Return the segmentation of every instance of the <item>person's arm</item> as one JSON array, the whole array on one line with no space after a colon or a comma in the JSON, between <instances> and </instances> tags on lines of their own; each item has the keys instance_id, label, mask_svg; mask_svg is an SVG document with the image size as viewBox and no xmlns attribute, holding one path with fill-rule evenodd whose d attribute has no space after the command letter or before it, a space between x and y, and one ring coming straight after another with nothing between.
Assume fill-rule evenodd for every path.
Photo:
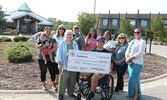
<instances>
[{"instance_id":1,"label":"person's arm","mask_svg":"<svg viewBox=\"0 0 167 100\"><path fill-rule=\"evenodd\" d=\"M110 53L114 53L115 48L110 48Z\"/></svg>"},{"instance_id":2,"label":"person's arm","mask_svg":"<svg viewBox=\"0 0 167 100\"><path fill-rule=\"evenodd\" d=\"M58 63L58 69L61 69L62 68L61 64L62 60L62 55L61 57L62 54L61 53L63 49L62 48L63 45L61 44L57 50L56 57L56 63Z\"/></svg>"},{"instance_id":3,"label":"person's arm","mask_svg":"<svg viewBox=\"0 0 167 100\"><path fill-rule=\"evenodd\" d=\"M110 44L110 53L113 53L116 47L115 48L115 44L111 39Z\"/></svg>"},{"instance_id":4,"label":"person's arm","mask_svg":"<svg viewBox=\"0 0 167 100\"><path fill-rule=\"evenodd\" d=\"M85 40L81 34L80 44L81 48L81 50L85 50Z\"/></svg>"},{"instance_id":5,"label":"person's arm","mask_svg":"<svg viewBox=\"0 0 167 100\"><path fill-rule=\"evenodd\" d=\"M143 56L143 52L145 51L146 46L146 42L145 41L141 41L141 43L139 45L139 49L137 53L133 55L135 58L139 58L142 54Z\"/></svg>"},{"instance_id":6,"label":"person's arm","mask_svg":"<svg viewBox=\"0 0 167 100\"><path fill-rule=\"evenodd\" d=\"M113 64L112 62L111 64L109 74L110 76L112 74Z\"/></svg>"},{"instance_id":7,"label":"person's arm","mask_svg":"<svg viewBox=\"0 0 167 100\"><path fill-rule=\"evenodd\" d=\"M52 47L51 52L55 52L57 49L57 43L53 43L53 49Z\"/></svg>"},{"instance_id":8,"label":"person's arm","mask_svg":"<svg viewBox=\"0 0 167 100\"><path fill-rule=\"evenodd\" d=\"M59 61L58 64L58 69L62 69L61 63Z\"/></svg>"},{"instance_id":9,"label":"person's arm","mask_svg":"<svg viewBox=\"0 0 167 100\"><path fill-rule=\"evenodd\" d=\"M88 44L88 38L86 38L85 41L85 48L88 52L89 51Z\"/></svg>"}]
</instances>

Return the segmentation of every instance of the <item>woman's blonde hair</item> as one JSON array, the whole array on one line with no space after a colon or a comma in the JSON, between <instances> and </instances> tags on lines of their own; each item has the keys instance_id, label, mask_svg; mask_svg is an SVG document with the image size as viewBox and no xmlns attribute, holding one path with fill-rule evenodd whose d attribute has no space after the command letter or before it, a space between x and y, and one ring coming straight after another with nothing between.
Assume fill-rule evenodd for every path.
<instances>
[{"instance_id":1,"label":"woman's blonde hair","mask_svg":"<svg viewBox=\"0 0 167 100\"><path fill-rule=\"evenodd\" d=\"M129 43L127 41L127 35L124 33L122 33L118 35L118 39L117 40L120 45L119 38L120 37L124 37L125 39L124 45L125 43Z\"/></svg>"},{"instance_id":2,"label":"woman's blonde hair","mask_svg":"<svg viewBox=\"0 0 167 100\"><path fill-rule=\"evenodd\" d=\"M40 37L42 40L45 35L47 39L48 37L46 32L42 32Z\"/></svg>"}]
</instances>

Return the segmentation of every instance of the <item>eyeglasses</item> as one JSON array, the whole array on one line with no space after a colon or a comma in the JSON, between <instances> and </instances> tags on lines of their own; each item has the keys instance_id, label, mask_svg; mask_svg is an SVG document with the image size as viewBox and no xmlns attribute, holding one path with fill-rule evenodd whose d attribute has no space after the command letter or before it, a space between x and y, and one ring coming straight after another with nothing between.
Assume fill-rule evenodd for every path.
<instances>
[{"instance_id":1,"label":"eyeglasses","mask_svg":"<svg viewBox=\"0 0 167 100\"><path fill-rule=\"evenodd\" d=\"M139 34L141 33L139 32L134 32L135 35L136 33Z\"/></svg>"},{"instance_id":2,"label":"eyeglasses","mask_svg":"<svg viewBox=\"0 0 167 100\"><path fill-rule=\"evenodd\" d=\"M61 30L65 30L65 28L61 27L63 28L58 28Z\"/></svg>"},{"instance_id":3,"label":"eyeglasses","mask_svg":"<svg viewBox=\"0 0 167 100\"><path fill-rule=\"evenodd\" d=\"M125 39L125 37L119 37L119 39Z\"/></svg>"},{"instance_id":4,"label":"eyeglasses","mask_svg":"<svg viewBox=\"0 0 167 100\"><path fill-rule=\"evenodd\" d=\"M73 29L77 30L80 28L76 27Z\"/></svg>"}]
</instances>

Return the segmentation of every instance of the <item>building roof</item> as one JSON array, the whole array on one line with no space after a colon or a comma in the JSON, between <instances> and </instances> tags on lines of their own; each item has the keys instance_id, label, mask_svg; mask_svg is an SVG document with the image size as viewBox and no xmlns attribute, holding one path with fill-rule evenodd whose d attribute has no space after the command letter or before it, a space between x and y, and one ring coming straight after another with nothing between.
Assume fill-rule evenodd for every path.
<instances>
[{"instance_id":1,"label":"building roof","mask_svg":"<svg viewBox=\"0 0 167 100\"><path fill-rule=\"evenodd\" d=\"M3 17L7 20L5 21L9 23L14 23L14 19L16 19L22 17L27 16L27 15L32 17L39 21L38 25L55 26L54 25L55 23L37 14L31 11L31 10L25 2L19 7L19 9L18 10L11 12L5 12L5 16Z\"/></svg>"}]
</instances>

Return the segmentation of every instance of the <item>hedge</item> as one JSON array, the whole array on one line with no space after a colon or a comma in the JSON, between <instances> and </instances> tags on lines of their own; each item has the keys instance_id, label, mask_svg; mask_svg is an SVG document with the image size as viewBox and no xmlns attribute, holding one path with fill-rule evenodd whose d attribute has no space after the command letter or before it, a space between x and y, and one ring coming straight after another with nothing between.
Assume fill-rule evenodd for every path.
<instances>
[{"instance_id":1,"label":"hedge","mask_svg":"<svg viewBox=\"0 0 167 100\"><path fill-rule=\"evenodd\" d=\"M1 37L0 40L3 42L11 42L12 41L11 38L5 37Z\"/></svg>"},{"instance_id":2,"label":"hedge","mask_svg":"<svg viewBox=\"0 0 167 100\"><path fill-rule=\"evenodd\" d=\"M31 37L26 37L22 36L24 37L18 36L16 36L16 38L15 36L13 40L16 42L22 41L26 41Z\"/></svg>"}]
</instances>

